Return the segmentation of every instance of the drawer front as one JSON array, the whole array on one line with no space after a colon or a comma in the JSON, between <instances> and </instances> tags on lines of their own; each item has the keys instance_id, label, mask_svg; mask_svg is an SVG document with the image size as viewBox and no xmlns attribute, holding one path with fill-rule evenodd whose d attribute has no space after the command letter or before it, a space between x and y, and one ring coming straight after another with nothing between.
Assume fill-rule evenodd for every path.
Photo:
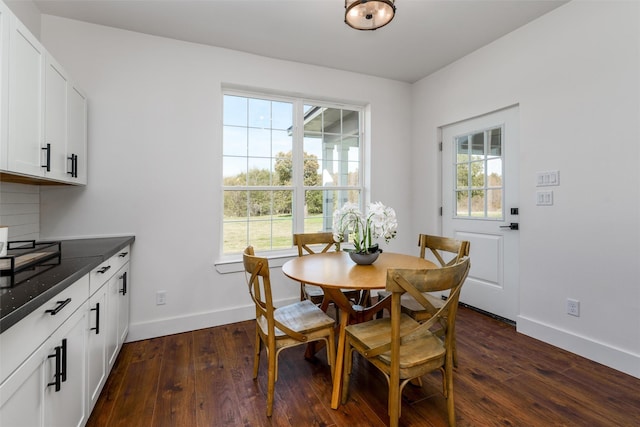
<instances>
[{"instance_id":1,"label":"drawer front","mask_svg":"<svg viewBox=\"0 0 640 427\"><path fill-rule=\"evenodd\" d=\"M90 288L89 295L92 295L113 277L118 270L129 261L130 255L130 247L128 244L127 246L92 270L90 274Z\"/></svg>"},{"instance_id":2,"label":"drawer front","mask_svg":"<svg viewBox=\"0 0 640 427\"><path fill-rule=\"evenodd\" d=\"M0 334L0 383L6 379L18 366L50 336L59 328L62 323L78 309L88 299L89 276L86 275L64 290L12 327ZM46 310L57 310L55 316Z\"/></svg>"},{"instance_id":3,"label":"drawer front","mask_svg":"<svg viewBox=\"0 0 640 427\"><path fill-rule=\"evenodd\" d=\"M110 261L113 268L116 272L121 269L124 265L128 263L130 259L130 247L128 244L127 246L111 257Z\"/></svg>"}]
</instances>

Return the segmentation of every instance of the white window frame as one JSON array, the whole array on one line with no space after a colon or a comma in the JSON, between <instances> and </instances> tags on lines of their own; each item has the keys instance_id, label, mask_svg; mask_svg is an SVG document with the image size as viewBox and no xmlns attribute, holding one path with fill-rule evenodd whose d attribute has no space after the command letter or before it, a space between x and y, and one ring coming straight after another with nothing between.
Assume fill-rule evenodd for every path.
<instances>
[{"instance_id":1,"label":"white window frame","mask_svg":"<svg viewBox=\"0 0 640 427\"><path fill-rule=\"evenodd\" d=\"M304 138L304 105L310 105L323 107L358 111L359 115L358 186L334 186L325 188L333 191L342 190L354 190L360 192L360 202L364 207L368 191L368 186L365 181L368 166L365 162L367 158L366 154L368 139L365 134L365 120L368 116L365 105L331 101L310 97L231 88L223 88L222 93L223 108L222 115L224 117L224 97L228 95L242 97L263 99L282 102L289 102L293 104L293 142L292 146L293 160L293 177L294 185L290 186L256 187L243 186L235 187L226 187L223 183L224 147L222 147L220 159L221 187L221 218L219 231L221 238L219 244L220 261L216 262L216 267L219 272L226 272L241 271L236 267L224 267L238 262L242 254L234 253L224 253L224 191L229 190L289 190L293 192L292 221L293 233L299 233L304 232L304 212L305 198L305 190L319 190L325 187L304 186L303 162ZM297 251L293 246L293 241L290 247L283 249L261 250L261 255L277 261L272 266L279 266L292 256L297 256ZM221 120L221 129L225 121ZM278 263L277 259L282 259L282 263Z\"/></svg>"}]
</instances>

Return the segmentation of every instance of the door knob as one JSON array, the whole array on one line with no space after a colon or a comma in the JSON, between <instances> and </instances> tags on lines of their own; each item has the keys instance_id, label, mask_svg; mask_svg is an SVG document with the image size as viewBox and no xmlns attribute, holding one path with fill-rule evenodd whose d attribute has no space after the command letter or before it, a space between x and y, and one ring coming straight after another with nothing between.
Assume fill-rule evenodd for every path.
<instances>
[{"instance_id":1,"label":"door knob","mask_svg":"<svg viewBox=\"0 0 640 427\"><path fill-rule=\"evenodd\" d=\"M501 228L507 228L511 230L519 230L519 223L510 223L510 225L502 226L499 227Z\"/></svg>"}]
</instances>

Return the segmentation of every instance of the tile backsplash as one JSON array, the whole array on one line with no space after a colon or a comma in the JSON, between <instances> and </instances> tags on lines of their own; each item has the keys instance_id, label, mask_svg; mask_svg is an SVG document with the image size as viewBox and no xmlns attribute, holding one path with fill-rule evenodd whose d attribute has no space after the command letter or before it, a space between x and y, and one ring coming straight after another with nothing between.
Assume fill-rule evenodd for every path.
<instances>
[{"instance_id":1,"label":"tile backsplash","mask_svg":"<svg viewBox=\"0 0 640 427\"><path fill-rule=\"evenodd\" d=\"M40 186L34 185L5 182L0 181L0 225L4 225L9 227L9 241L22 240L38 240L40 228Z\"/></svg>"}]
</instances>

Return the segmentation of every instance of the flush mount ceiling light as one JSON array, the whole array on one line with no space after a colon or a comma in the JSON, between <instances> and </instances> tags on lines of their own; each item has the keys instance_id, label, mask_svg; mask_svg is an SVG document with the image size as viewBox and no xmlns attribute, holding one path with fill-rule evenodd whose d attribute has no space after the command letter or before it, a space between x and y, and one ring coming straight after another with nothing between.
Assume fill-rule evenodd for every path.
<instances>
[{"instance_id":1,"label":"flush mount ceiling light","mask_svg":"<svg viewBox=\"0 0 640 427\"><path fill-rule=\"evenodd\" d=\"M392 20L395 14L396 9L394 4L396 0L345 0L345 23L351 27L358 30L374 30L384 26Z\"/></svg>"}]
</instances>

